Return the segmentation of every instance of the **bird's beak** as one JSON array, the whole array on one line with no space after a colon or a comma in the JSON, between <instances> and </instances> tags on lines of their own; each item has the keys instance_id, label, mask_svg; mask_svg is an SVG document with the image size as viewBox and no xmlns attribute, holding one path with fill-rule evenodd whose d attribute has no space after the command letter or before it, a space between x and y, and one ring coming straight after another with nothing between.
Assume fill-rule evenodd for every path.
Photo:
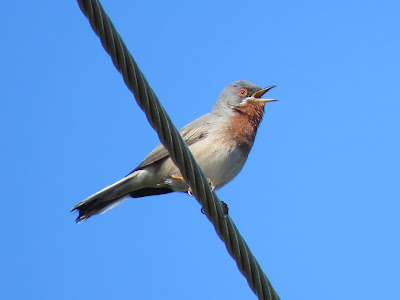
<instances>
[{"instance_id":1,"label":"bird's beak","mask_svg":"<svg viewBox=\"0 0 400 300\"><path fill-rule=\"evenodd\" d=\"M261 98L263 95L271 89L275 87L276 87L276 85L272 85L259 91L255 93L251 96L252 100L255 101L265 103L275 101L277 101L277 99L266 99Z\"/></svg>"}]
</instances>

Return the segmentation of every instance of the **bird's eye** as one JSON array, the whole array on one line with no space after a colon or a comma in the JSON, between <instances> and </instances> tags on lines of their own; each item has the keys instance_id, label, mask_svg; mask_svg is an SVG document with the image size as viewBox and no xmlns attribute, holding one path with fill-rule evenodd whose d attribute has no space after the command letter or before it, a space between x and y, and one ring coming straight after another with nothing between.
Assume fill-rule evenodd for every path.
<instances>
[{"instance_id":1,"label":"bird's eye","mask_svg":"<svg viewBox=\"0 0 400 300\"><path fill-rule=\"evenodd\" d=\"M247 89L243 88L241 88L240 90L239 88L238 95L241 97L245 97L249 94L248 93Z\"/></svg>"}]
</instances>

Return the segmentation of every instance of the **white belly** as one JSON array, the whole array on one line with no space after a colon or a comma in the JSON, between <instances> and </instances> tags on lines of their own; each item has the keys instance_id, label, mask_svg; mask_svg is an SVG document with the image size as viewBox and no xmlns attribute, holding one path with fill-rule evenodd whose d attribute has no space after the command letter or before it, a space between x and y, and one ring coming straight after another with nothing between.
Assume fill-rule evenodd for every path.
<instances>
[{"instance_id":1,"label":"white belly","mask_svg":"<svg viewBox=\"0 0 400 300\"><path fill-rule=\"evenodd\" d=\"M217 190L233 179L241 170L247 158L233 142L228 143L223 139L219 140L208 138L189 146L189 148L208 179L209 179ZM173 190L178 191L186 192L189 188L183 180L171 178L171 174L180 175L179 171L169 158L163 165L160 170L160 174L163 180L158 182L157 187L160 187L166 185L170 186Z\"/></svg>"},{"instance_id":2,"label":"white belly","mask_svg":"<svg viewBox=\"0 0 400 300\"><path fill-rule=\"evenodd\" d=\"M227 146L226 142L222 140L223 141L212 141L206 145L204 145L203 141L197 143L190 148L197 161L207 177L214 185L216 189L220 188L234 178L241 170L246 160L246 158L237 147L233 145ZM221 150L225 148L225 151Z\"/></svg>"}]
</instances>

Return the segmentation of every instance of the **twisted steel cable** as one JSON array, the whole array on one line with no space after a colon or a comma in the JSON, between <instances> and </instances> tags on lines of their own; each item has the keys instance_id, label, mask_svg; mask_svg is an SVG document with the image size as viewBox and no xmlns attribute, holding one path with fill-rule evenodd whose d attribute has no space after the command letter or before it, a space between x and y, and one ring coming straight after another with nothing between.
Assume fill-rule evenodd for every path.
<instances>
[{"instance_id":1,"label":"twisted steel cable","mask_svg":"<svg viewBox=\"0 0 400 300\"><path fill-rule=\"evenodd\" d=\"M233 222L229 216L225 215L221 202L216 195L210 188L208 181L189 150L142 73L100 3L96 0L77 0L84 15L88 18L93 30L99 37L104 48L111 57L116 68L122 75L126 85L134 95L137 103L145 113L148 120L157 133L161 142L169 152L171 158L180 170L183 177L191 188L193 194L202 207L205 214L214 226L219 237L223 240L229 253L236 262L240 271L246 278L250 287L259 299L276 300L280 299Z\"/></svg>"}]
</instances>

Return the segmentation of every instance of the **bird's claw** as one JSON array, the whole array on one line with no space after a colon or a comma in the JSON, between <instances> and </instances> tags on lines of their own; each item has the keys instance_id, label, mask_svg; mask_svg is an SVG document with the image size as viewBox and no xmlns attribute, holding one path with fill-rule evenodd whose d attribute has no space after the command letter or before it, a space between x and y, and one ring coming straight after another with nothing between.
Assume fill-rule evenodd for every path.
<instances>
[{"instance_id":1,"label":"bird's claw","mask_svg":"<svg viewBox=\"0 0 400 300\"><path fill-rule=\"evenodd\" d=\"M211 188L211 192L214 191L215 187L215 186L212 181L208 178L207 178L210 188Z\"/></svg>"},{"instance_id":2,"label":"bird's claw","mask_svg":"<svg viewBox=\"0 0 400 300\"><path fill-rule=\"evenodd\" d=\"M209 178L207 178L210 188L211 193L213 190L214 192L215 186ZM193 196L193 192L191 188L192 187L189 187L187 192L189 196ZM173 178L175 177L170 176Z\"/></svg>"},{"instance_id":3,"label":"bird's claw","mask_svg":"<svg viewBox=\"0 0 400 300\"><path fill-rule=\"evenodd\" d=\"M222 206L223 212L225 217L228 216L229 211L229 207L228 206L224 201L220 201ZM201 209L201 213L204 214L205 214L205 213L202 207Z\"/></svg>"}]
</instances>

